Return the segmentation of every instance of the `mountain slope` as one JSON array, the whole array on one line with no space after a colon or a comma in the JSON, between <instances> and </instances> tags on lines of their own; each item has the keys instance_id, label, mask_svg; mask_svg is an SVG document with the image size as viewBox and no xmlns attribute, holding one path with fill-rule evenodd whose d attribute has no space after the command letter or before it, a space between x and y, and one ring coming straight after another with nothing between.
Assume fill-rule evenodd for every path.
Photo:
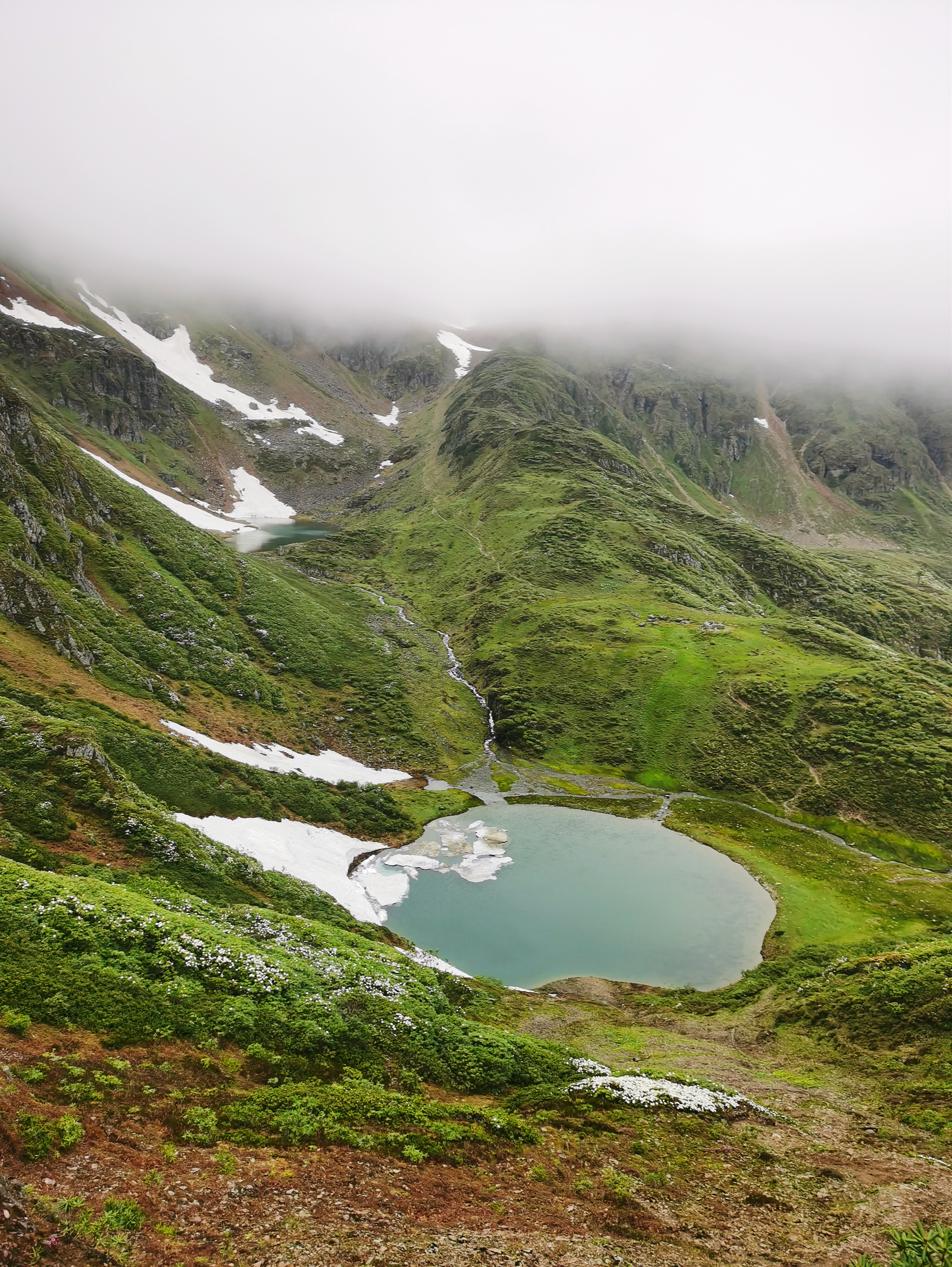
<instances>
[{"instance_id":1,"label":"mountain slope","mask_svg":"<svg viewBox=\"0 0 952 1267\"><path fill-rule=\"evenodd\" d=\"M417 419L411 435L420 448L353 517L350 535L300 548L299 554L341 562L409 599L430 622L449 624L468 667L493 707L500 738L518 756L539 756L562 768L612 772L652 786L695 786L758 794L810 813L855 815L941 840L950 832L950 676L946 661L952 649L952 591L938 576L915 574L888 553L838 555L805 551L720 513L705 513L682 475L676 481L652 441L575 376L551 362L513 352L491 356L458 386L446 404Z\"/></svg>"}]
</instances>

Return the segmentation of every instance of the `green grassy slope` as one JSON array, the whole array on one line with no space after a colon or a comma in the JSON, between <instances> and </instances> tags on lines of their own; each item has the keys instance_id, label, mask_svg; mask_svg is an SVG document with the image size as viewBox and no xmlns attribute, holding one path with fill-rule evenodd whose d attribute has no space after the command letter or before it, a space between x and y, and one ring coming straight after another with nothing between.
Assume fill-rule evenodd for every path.
<instances>
[{"instance_id":1,"label":"green grassy slope","mask_svg":"<svg viewBox=\"0 0 952 1267\"><path fill-rule=\"evenodd\" d=\"M942 841L952 829L949 780L952 590L934 573L924 586L906 556L807 551L719 514L708 514L679 494L662 459L633 425L567 370L519 352L491 356L459 384L446 403L418 416L407 430L419 450L352 519L344 536L298 549L317 568L366 577L408 599L429 623L449 627L468 671L492 701L501 740L517 754L536 756L565 769L616 773L651 786L690 786L754 794L815 814L857 815Z\"/></svg>"}]
</instances>

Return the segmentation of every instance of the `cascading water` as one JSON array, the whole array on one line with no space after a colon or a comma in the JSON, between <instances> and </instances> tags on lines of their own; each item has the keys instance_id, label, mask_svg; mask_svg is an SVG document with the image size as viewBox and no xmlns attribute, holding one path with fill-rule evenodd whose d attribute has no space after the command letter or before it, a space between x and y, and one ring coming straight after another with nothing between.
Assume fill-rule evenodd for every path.
<instances>
[{"instance_id":1,"label":"cascading water","mask_svg":"<svg viewBox=\"0 0 952 1267\"><path fill-rule=\"evenodd\" d=\"M438 631L447 654L448 662L448 674L454 680L465 686L473 694L487 716L487 736L484 741L483 748L487 756L491 759L495 757L493 747L496 737L496 726L492 710L487 699L463 674L461 664L451 644L447 633ZM408 616L403 606L398 605L379 592L367 589L367 592L373 595L381 606L394 610L401 621L411 627L417 627L415 622Z\"/></svg>"},{"instance_id":2,"label":"cascading water","mask_svg":"<svg viewBox=\"0 0 952 1267\"><path fill-rule=\"evenodd\" d=\"M451 645L448 634L440 631L440 636L448 656L450 677L462 684L472 693L486 713L488 734L483 744L484 752L491 757L496 734L495 720L488 701L471 682L466 679L462 672L460 663Z\"/></svg>"}]
</instances>

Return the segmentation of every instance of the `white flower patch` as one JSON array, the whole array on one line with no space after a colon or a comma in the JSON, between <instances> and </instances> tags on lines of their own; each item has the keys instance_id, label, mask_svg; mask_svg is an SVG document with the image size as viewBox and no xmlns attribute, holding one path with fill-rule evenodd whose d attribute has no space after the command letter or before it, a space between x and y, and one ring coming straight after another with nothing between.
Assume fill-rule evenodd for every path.
<instances>
[{"instance_id":1,"label":"white flower patch","mask_svg":"<svg viewBox=\"0 0 952 1267\"><path fill-rule=\"evenodd\" d=\"M680 1111L714 1114L731 1110L750 1108L766 1114L766 1109L743 1096L717 1091L695 1084L680 1083L670 1079L657 1079L642 1075L616 1075L607 1074L588 1077L570 1085L569 1091L599 1092L630 1106L670 1108Z\"/></svg>"},{"instance_id":2,"label":"white flower patch","mask_svg":"<svg viewBox=\"0 0 952 1267\"><path fill-rule=\"evenodd\" d=\"M493 349L471 344L464 340L460 336L449 330L442 330L437 333L437 341L453 353L457 361L457 367L455 371L457 379L462 378L470 368L473 352L489 352Z\"/></svg>"},{"instance_id":3,"label":"white flower patch","mask_svg":"<svg viewBox=\"0 0 952 1267\"><path fill-rule=\"evenodd\" d=\"M105 930L127 947L148 945L153 955L165 962L172 971L184 969L222 978L242 991L273 993L279 991L290 980L282 970L255 953L231 950L217 944L210 945L200 938L172 928L159 916L150 914L139 920L105 906L82 901L72 894L38 903L34 910L47 932L59 936L58 917L65 916L70 922L77 919Z\"/></svg>"},{"instance_id":4,"label":"white flower patch","mask_svg":"<svg viewBox=\"0 0 952 1267\"><path fill-rule=\"evenodd\" d=\"M580 1073L588 1075L605 1075L610 1076L612 1071L609 1067L588 1058L575 1057L570 1059L569 1063L573 1069Z\"/></svg>"}]
</instances>

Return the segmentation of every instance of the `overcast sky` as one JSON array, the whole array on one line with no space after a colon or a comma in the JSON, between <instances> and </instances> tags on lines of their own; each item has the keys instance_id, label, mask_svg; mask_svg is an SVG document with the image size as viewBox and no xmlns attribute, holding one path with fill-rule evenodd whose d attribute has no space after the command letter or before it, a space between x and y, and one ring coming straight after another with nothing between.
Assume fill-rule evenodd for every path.
<instances>
[{"instance_id":1,"label":"overcast sky","mask_svg":"<svg viewBox=\"0 0 952 1267\"><path fill-rule=\"evenodd\" d=\"M106 286L261 300L324 319L543 324L558 328L679 324L787 345L806 355L831 347L933 368L948 359L950 332L950 16L945 0L487 0L470 4L416 0L4 0L1 225L6 240Z\"/></svg>"}]
</instances>

